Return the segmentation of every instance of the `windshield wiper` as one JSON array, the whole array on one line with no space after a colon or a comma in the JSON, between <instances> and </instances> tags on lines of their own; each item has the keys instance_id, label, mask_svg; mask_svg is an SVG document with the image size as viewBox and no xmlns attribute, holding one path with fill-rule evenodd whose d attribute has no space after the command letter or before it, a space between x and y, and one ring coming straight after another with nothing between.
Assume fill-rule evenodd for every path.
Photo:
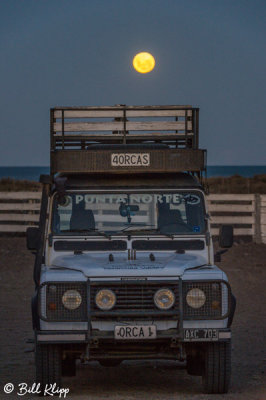
<instances>
[{"instance_id":1,"label":"windshield wiper","mask_svg":"<svg viewBox=\"0 0 266 400\"><path fill-rule=\"evenodd\" d=\"M157 229L147 229L143 228L141 229L131 229L133 230L129 232L133 232L137 231L139 232L150 231L154 231L159 234L161 234L172 239L174 239L174 235L169 233L164 233L160 231ZM119 231L113 232L116 233L122 233L128 229L129 228L133 226L138 226L138 224L130 224L123 229ZM156 227L156 225L146 225L146 227Z\"/></svg>"},{"instance_id":2,"label":"windshield wiper","mask_svg":"<svg viewBox=\"0 0 266 400\"><path fill-rule=\"evenodd\" d=\"M70 232L71 234L71 232L76 233L74 232L81 233L92 232L96 232L96 233L109 239L110 239L111 235L110 235L103 231L101 231L97 229L91 228L87 228L89 229L70 229L62 231L60 232L62 233L66 232Z\"/></svg>"},{"instance_id":3,"label":"windshield wiper","mask_svg":"<svg viewBox=\"0 0 266 400\"><path fill-rule=\"evenodd\" d=\"M132 223L132 224L127 225L126 227L121 230L114 232L115 233L121 233L132 227L137 226L143 226L143 224ZM147 229L144 228L140 229L134 229L131 231L148 231L151 229ZM146 225L146 227L155 227L155 225Z\"/></svg>"}]
</instances>

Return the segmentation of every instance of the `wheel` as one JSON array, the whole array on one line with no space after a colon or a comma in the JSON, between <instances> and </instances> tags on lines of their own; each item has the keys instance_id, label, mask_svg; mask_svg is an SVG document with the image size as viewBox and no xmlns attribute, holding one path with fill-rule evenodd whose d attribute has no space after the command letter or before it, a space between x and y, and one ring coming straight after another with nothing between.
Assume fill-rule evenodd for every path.
<instances>
[{"instance_id":1,"label":"wheel","mask_svg":"<svg viewBox=\"0 0 266 400\"><path fill-rule=\"evenodd\" d=\"M222 342L218 343L209 343L206 345L204 357L204 368L202 377L203 381L203 389L205 393L213 394L214 393L227 393L229 388L230 379L231 371L231 342Z\"/></svg>"},{"instance_id":2,"label":"wheel","mask_svg":"<svg viewBox=\"0 0 266 400\"><path fill-rule=\"evenodd\" d=\"M46 384L47 385L56 383L56 387L61 387L62 364L62 360L61 349L59 345L37 345L35 352L36 377L36 384L40 383L40 389L41 391L40 396L43 396Z\"/></svg>"},{"instance_id":3,"label":"wheel","mask_svg":"<svg viewBox=\"0 0 266 400\"><path fill-rule=\"evenodd\" d=\"M64 376L71 377L76 375L76 360L75 358L67 357L66 358L62 360L62 376Z\"/></svg>"},{"instance_id":4,"label":"wheel","mask_svg":"<svg viewBox=\"0 0 266 400\"><path fill-rule=\"evenodd\" d=\"M116 359L102 359L97 361L99 362L101 366L108 367L113 367L117 366L121 364L122 360Z\"/></svg>"},{"instance_id":5,"label":"wheel","mask_svg":"<svg viewBox=\"0 0 266 400\"><path fill-rule=\"evenodd\" d=\"M187 373L190 375L198 376L202 376L204 368L204 364L202 358L200 355L194 356L188 355L187 358Z\"/></svg>"}]
</instances>

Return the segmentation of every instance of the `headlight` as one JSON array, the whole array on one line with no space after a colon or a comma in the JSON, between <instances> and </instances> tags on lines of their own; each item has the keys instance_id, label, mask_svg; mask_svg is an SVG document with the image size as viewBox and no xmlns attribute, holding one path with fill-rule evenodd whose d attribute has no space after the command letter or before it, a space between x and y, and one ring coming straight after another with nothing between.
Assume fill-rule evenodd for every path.
<instances>
[{"instance_id":1,"label":"headlight","mask_svg":"<svg viewBox=\"0 0 266 400\"><path fill-rule=\"evenodd\" d=\"M111 290L107 289L101 289L96 295L95 300L97 307L101 309L102 310L106 311L110 310L115 306L116 302L116 297L115 293Z\"/></svg>"},{"instance_id":2,"label":"headlight","mask_svg":"<svg viewBox=\"0 0 266 400\"><path fill-rule=\"evenodd\" d=\"M154 298L154 302L155 304L159 309L166 310L170 309L174 304L175 302L175 296L171 289L160 289L155 293Z\"/></svg>"},{"instance_id":3,"label":"headlight","mask_svg":"<svg viewBox=\"0 0 266 400\"><path fill-rule=\"evenodd\" d=\"M69 310L74 310L78 308L81 304L82 300L82 298L80 294L77 290L69 290L65 291L62 297L62 302L65 308L66 308Z\"/></svg>"},{"instance_id":4,"label":"headlight","mask_svg":"<svg viewBox=\"0 0 266 400\"><path fill-rule=\"evenodd\" d=\"M206 298L205 294L201 289L197 288L192 288L194 289L189 290L186 296L186 300L188 305L193 308L197 309L201 307L205 304L206 300Z\"/></svg>"}]
</instances>

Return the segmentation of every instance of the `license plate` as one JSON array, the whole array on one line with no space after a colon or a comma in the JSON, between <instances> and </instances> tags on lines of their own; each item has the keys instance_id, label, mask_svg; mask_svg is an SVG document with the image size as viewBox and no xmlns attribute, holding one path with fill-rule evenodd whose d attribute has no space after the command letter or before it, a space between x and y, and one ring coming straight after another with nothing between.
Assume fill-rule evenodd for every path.
<instances>
[{"instance_id":1,"label":"license plate","mask_svg":"<svg viewBox=\"0 0 266 400\"><path fill-rule=\"evenodd\" d=\"M150 165L150 154L148 153L112 153L111 156L111 164L113 167L130 166L134 167L138 166L142 166L147 167Z\"/></svg>"},{"instance_id":2,"label":"license plate","mask_svg":"<svg viewBox=\"0 0 266 400\"><path fill-rule=\"evenodd\" d=\"M218 340L218 330L216 329L185 329L184 332L184 340L187 341L203 341Z\"/></svg>"},{"instance_id":3,"label":"license plate","mask_svg":"<svg viewBox=\"0 0 266 400\"><path fill-rule=\"evenodd\" d=\"M156 337L156 326L154 325L131 325L129 326L115 326L115 332L114 330L115 339L121 340L130 339L132 340L137 339L155 339Z\"/></svg>"}]
</instances>

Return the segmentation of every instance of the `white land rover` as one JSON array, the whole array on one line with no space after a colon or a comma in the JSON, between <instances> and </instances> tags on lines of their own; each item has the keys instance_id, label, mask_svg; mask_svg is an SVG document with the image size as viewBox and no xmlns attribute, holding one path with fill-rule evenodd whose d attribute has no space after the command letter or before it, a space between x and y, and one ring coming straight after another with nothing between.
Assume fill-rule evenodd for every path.
<instances>
[{"instance_id":1,"label":"white land rover","mask_svg":"<svg viewBox=\"0 0 266 400\"><path fill-rule=\"evenodd\" d=\"M233 318L235 303L227 277L214 263L213 247L204 190L199 180L189 169L187 157L195 171L204 169L197 148L176 148L164 142L165 136L158 143L158 134L155 143L144 143L139 139L133 143L105 143L83 144L84 136L67 135L65 118L92 116L95 111L104 111L106 115L115 115L110 111L133 111L122 106L117 106L107 110L84 109L53 109L51 177L42 176L43 190L39 228L29 228L27 234L28 248L37 250L34 272L36 291L32 300L33 327L35 334L36 364L36 382L41 383L42 391L47 383L56 383L60 387L61 377L75 375L76 360L88 361L95 360L105 366L115 366L126 360L149 359L166 359L186 362L188 374L203 376L203 390L208 393L224 393L228 391L230 378L231 336L230 326ZM232 246L232 226L222 226L220 232L220 247ZM194 109L176 108L167 110L172 117L174 111L193 117ZM132 109L143 115L143 111L160 111L165 116L166 108ZM119 137L116 117L114 122L112 139ZM65 149L68 143L72 145L79 139L80 149ZM129 135L128 130L124 129L120 136ZM59 127L56 118L61 118ZM61 135L56 134L61 129Z\"/></svg>"}]
</instances>

